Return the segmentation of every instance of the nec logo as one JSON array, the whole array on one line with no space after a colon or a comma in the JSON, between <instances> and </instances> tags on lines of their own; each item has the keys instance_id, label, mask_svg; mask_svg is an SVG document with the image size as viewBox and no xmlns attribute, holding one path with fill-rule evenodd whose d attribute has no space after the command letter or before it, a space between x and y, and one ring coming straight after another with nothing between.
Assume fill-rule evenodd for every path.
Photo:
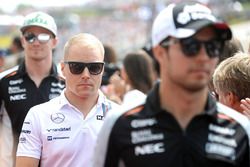
<instances>
[{"instance_id":1,"label":"nec logo","mask_svg":"<svg viewBox=\"0 0 250 167\"><path fill-rule=\"evenodd\" d=\"M136 146L135 149L135 154L136 156L149 154L160 153L164 152L165 150L163 146L165 145L162 143L157 143L155 144L148 144L141 146Z\"/></svg>"},{"instance_id":2,"label":"nec logo","mask_svg":"<svg viewBox=\"0 0 250 167\"><path fill-rule=\"evenodd\" d=\"M24 100L27 99L26 94L19 94L11 96L10 97L10 101Z\"/></svg>"}]
</instances>

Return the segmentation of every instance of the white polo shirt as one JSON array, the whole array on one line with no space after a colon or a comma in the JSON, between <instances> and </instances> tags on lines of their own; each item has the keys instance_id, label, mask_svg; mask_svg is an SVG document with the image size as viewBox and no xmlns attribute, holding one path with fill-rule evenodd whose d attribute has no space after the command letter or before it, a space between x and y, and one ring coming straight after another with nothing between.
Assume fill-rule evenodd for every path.
<instances>
[{"instance_id":1,"label":"white polo shirt","mask_svg":"<svg viewBox=\"0 0 250 167\"><path fill-rule=\"evenodd\" d=\"M63 93L60 96L53 99L48 102L32 107L28 113L23 124L22 131L19 140L17 156L23 156L32 157L37 159L41 159L41 167L90 167L92 162L92 156L96 141L97 136L103 123L103 120L108 110L120 107L109 100L99 91L99 96L97 104L93 107L85 119L83 115L80 111L70 104Z\"/></svg>"}]
</instances>

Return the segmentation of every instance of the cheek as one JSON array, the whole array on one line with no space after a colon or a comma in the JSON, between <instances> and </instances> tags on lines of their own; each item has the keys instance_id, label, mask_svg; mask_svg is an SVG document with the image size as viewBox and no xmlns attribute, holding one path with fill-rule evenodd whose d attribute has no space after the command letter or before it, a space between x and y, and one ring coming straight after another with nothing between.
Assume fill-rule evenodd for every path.
<instances>
[{"instance_id":1,"label":"cheek","mask_svg":"<svg viewBox=\"0 0 250 167\"><path fill-rule=\"evenodd\" d=\"M102 79L102 75L100 75L92 77L93 83L98 87L102 86L101 85Z\"/></svg>"},{"instance_id":2,"label":"cheek","mask_svg":"<svg viewBox=\"0 0 250 167\"><path fill-rule=\"evenodd\" d=\"M219 59L217 58L213 58L215 59L211 59L211 63L213 67L213 69L215 69L218 63Z\"/></svg>"},{"instance_id":3,"label":"cheek","mask_svg":"<svg viewBox=\"0 0 250 167\"><path fill-rule=\"evenodd\" d=\"M71 75L66 74L64 77L65 77L66 85L71 86L69 85L73 85L77 83L76 80L76 78L75 78Z\"/></svg>"},{"instance_id":4,"label":"cheek","mask_svg":"<svg viewBox=\"0 0 250 167\"><path fill-rule=\"evenodd\" d=\"M121 71L121 78L126 81L128 81L128 77L126 72L124 68L122 68Z\"/></svg>"}]
</instances>

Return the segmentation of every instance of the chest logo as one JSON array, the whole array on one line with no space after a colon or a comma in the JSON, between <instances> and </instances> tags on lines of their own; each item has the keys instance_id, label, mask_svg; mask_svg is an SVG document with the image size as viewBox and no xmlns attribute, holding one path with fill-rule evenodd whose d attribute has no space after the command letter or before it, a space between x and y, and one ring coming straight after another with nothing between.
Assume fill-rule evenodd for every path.
<instances>
[{"instance_id":1,"label":"chest logo","mask_svg":"<svg viewBox=\"0 0 250 167\"><path fill-rule=\"evenodd\" d=\"M52 114L51 117L52 122L59 124L61 123L65 120L65 116L61 113L54 113L56 114Z\"/></svg>"}]
</instances>

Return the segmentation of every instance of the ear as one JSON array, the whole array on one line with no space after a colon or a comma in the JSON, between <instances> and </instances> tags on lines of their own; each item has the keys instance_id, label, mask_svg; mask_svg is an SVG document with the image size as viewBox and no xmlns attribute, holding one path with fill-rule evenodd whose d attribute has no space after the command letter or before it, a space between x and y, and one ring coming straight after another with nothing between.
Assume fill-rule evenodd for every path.
<instances>
[{"instance_id":1,"label":"ear","mask_svg":"<svg viewBox=\"0 0 250 167\"><path fill-rule=\"evenodd\" d=\"M56 36L55 39L54 37L52 41L53 45L53 49L56 48L58 42L58 38Z\"/></svg>"},{"instance_id":2,"label":"ear","mask_svg":"<svg viewBox=\"0 0 250 167\"><path fill-rule=\"evenodd\" d=\"M25 40L23 35L20 35L21 42L23 49L24 47L24 40Z\"/></svg>"},{"instance_id":3,"label":"ear","mask_svg":"<svg viewBox=\"0 0 250 167\"><path fill-rule=\"evenodd\" d=\"M226 96L227 101L229 105L230 105L233 109L236 104L237 106L239 102L239 98L232 92L228 92Z\"/></svg>"},{"instance_id":4,"label":"ear","mask_svg":"<svg viewBox=\"0 0 250 167\"><path fill-rule=\"evenodd\" d=\"M65 74L65 65L62 61L60 64L61 70L63 77L67 76Z\"/></svg>"},{"instance_id":5,"label":"ear","mask_svg":"<svg viewBox=\"0 0 250 167\"><path fill-rule=\"evenodd\" d=\"M163 56L166 56L164 55L166 51L164 50L167 50L162 47L158 45L157 46L153 48L153 53L155 58L158 62L160 65L163 60Z\"/></svg>"}]
</instances>

